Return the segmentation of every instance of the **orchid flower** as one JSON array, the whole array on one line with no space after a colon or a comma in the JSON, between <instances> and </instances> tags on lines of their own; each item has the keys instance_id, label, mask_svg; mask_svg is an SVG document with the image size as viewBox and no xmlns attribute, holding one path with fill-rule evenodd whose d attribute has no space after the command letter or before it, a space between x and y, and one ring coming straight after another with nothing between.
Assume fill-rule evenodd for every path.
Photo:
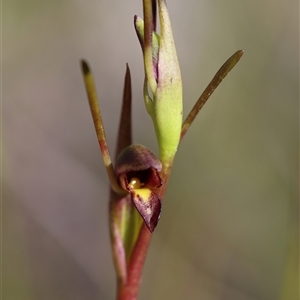
<instances>
[{"instance_id":1,"label":"orchid flower","mask_svg":"<svg viewBox=\"0 0 300 300\"><path fill-rule=\"evenodd\" d=\"M87 62L83 60L81 64L86 89L97 137L110 184L110 191L109 208L112 251L117 275L117 300L133 300L137 298L144 263L152 234L156 227L161 214L163 200L177 148L200 110L220 83L239 60L243 54L242 50L235 52L222 66L213 78L199 98L184 122L182 122L182 80L172 32L171 24L165 0L143 0L144 21L135 15L134 20L134 26L143 52L144 68L144 83L143 92L146 109L152 119L159 147L159 155L157 156L150 150L144 146L132 143L131 130L131 77L129 68L127 65L124 83L123 101L119 126L115 159L113 163L109 152L92 72ZM160 33L156 32L156 17L157 5L160 25Z\"/></svg>"}]
</instances>

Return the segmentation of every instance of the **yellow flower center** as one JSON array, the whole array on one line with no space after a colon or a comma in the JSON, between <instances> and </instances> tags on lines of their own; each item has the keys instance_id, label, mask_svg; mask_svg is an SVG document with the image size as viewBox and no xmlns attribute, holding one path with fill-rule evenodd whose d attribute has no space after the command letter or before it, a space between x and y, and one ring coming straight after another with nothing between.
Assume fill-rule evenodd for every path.
<instances>
[{"instance_id":1,"label":"yellow flower center","mask_svg":"<svg viewBox=\"0 0 300 300\"><path fill-rule=\"evenodd\" d=\"M134 189L138 189L142 187L144 184L142 183L141 182L138 178L134 177L132 178L131 179L131 180L129 184L130 188Z\"/></svg>"}]
</instances>

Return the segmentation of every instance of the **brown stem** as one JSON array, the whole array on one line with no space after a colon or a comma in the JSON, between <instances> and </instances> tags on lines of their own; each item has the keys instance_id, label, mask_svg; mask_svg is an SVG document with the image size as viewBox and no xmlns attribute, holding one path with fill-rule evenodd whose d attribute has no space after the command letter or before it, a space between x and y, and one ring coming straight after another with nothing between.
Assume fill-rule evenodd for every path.
<instances>
[{"instance_id":1,"label":"brown stem","mask_svg":"<svg viewBox=\"0 0 300 300\"><path fill-rule=\"evenodd\" d=\"M128 267L127 280L126 284L122 285L118 287L118 291L117 300L133 300L137 299L141 278L143 268L147 252L150 242L152 236L149 230L145 224L143 224L137 241L134 248Z\"/></svg>"}]
</instances>

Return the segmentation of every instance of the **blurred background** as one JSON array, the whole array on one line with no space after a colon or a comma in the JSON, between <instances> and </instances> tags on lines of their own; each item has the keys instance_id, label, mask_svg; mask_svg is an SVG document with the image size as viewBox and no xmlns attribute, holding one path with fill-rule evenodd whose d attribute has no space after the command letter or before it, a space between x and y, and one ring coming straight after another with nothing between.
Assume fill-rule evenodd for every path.
<instances>
[{"instance_id":1,"label":"blurred background","mask_svg":"<svg viewBox=\"0 0 300 300\"><path fill-rule=\"evenodd\" d=\"M206 104L180 146L163 206L163 213L154 235L145 266L139 299L147 300L160 299L251 300L298 299L298 244L299 127L299 1L257 1L191 0L169 1L168 5L183 78L185 117L212 77L229 56L239 49L245 49L244 56ZM116 285L108 232L108 181L103 165L87 101L79 64L80 58L86 58L93 69L110 149L114 153L126 62L130 65L133 85L133 140L157 152L157 145L151 121L145 110L142 96L143 74L142 54L133 26L133 15L142 16L142 1L132 0L123 1L67 0L60 1L8 0L2 2L2 125L3 129L2 150L2 255L3 299L23 300L82 299L114 299Z\"/></svg>"}]
</instances>

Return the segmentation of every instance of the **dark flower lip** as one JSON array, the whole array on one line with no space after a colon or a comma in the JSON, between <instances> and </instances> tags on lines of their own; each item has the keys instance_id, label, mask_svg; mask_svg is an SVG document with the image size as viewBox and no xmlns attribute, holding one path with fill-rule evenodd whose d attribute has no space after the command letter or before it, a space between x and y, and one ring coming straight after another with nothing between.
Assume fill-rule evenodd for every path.
<instances>
[{"instance_id":1,"label":"dark flower lip","mask_svg":"<svg viewBox=\"0 0 300 300\"><path fill-rule=\"evenodd\" d=\"M159 220L161 211L161 200L154 190L163 184L159 175L159 171L163 168L161 163L154 153L144 146L136 144L133 144L124 149L117 158L115 169L116 174L119 180L121 187L129 193L132 201L143 219L149 230L153 232Z\"/></svg>"},{"instance_id":2,"label":"dark flower lip","mask_svg":"<svg viewBox=\"0 0 300 300\"><path fill-rule=\"evenodd\" d=\"M158 195L153 191L146 189L143 189L139 190L133 190L130 192L131 198L136 208L144 220L150 232L153 232L159 220L162 208L161 201ZM145 198L145 193L148 194Z\"/></svg>"}]
</instances>

